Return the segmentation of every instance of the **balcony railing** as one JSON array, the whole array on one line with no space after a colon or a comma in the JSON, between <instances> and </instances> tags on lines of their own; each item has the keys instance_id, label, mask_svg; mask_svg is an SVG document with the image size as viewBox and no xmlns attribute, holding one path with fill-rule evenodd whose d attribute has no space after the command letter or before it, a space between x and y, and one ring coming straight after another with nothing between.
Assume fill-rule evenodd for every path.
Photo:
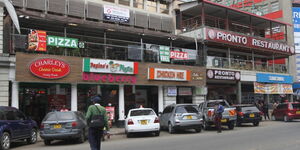
<instances>
[{"instance_id":1,"label":"balcony railing","mask_svg":"<svg viewBox=\"0 0 300 150\"><path fill-rule=\"evenodd\" d=\"M284 73L288 73L287 66L288 65L282 64L273 64L265 62L248 60L237 59L220 57L208 56L207 59L207 67L220 68L232 69L239 70L247 70L254 71L267 72Z\"/></svg>"}]
</instances>

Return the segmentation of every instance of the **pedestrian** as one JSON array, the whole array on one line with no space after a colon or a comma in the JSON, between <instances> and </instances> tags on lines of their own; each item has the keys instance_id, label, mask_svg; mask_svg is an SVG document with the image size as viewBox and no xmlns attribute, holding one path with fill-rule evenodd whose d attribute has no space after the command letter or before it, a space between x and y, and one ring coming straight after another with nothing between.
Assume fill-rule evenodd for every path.
<instances>
[{"instance_id":1,"label":"pedestrian","mask_svg":"<svg viewBox=\"0 0 300 150\"><path fill-rule=\"evenodd\" d=\"M265 120L267 120L267 117L269 121L270 119L269 114L269 110L268 103L265 103L263 100L262 103L262 107L264 115Z\"/></svg>"},{"instance_id":2,"label":"pedestrian","mask_svg":"<svg viewBox=\"0 0 300 150\"><path fill-rule=\"evenodd\" d=\"M274 102L272 108L273 106L273 110L276 109L279 104L279 103L280 102L276 101Z\"/></svg>"},{"instance_id":3,"label":"pedestrian","mask_svg":"<svg viewBox=\"0 0 300 150\"><path fill-rule=\"evenodd\" d=\"M100 150L101 148L101 141L103 134L103 128L99 127L93 127L91 123L92 118L94 121L95 116L103 116L103 121L102 119L105 128L107 129L105 130L109 130L108 121L105 108L104 107L100 105L101 99L99 96L96 96L91 99L91 100L93 104L89 106L89 107L86 114L86 118L89 126L88 137L89 142L91 150Z\"/></svg>"},{"instance_id":4,"label":"pedestrian","mask_svg":"<svg viewBox=\"0 0 300 150\"><path fill-rule=\"evenodd\" d=\"M224 106L222 106L218 101L215 105L214 114L215 125L217 129L217 132L220 133L222 132L221 125L222 114L224 111Z\"/></svg>"},{"instance_id":5,"label":"pedestrian","mask_svg":"<svg viewBox=\"0 0 300 150\"><path fill-rule=\"evenodd\" d=\"M63 106L60 110L60 112L65 112L69 111L68 107L67 109L65 104L64 106L63 104Z\"/></svg>"}]
</instances>

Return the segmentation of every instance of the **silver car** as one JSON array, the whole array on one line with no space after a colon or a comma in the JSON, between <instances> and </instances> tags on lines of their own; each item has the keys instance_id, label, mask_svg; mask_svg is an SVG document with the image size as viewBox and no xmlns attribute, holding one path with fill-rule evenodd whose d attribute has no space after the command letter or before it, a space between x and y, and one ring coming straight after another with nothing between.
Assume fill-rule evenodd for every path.
<instances>
[{"instance_id":1,"label":"silver car","mask_svg":"<svg viewBox=\"0 0 300 150\"><path fill-rule=\"evenodd\" d=\"M173 104L168 106L167 106L161 114L160 117L161 128L167 128L170 134L174 133L177 129L195 129L196 132L201 132L202 128L203 119L201 114L198 110L197 105L191 104Z\"/></svg>"},{"instance_id":2,"label":"silver car","mask_svg":"<svg viewBox=\"0 0 300 150\"><path fill-rule=\"evenodd\" d=\"M81 112L73 111L68 111L66 112L51 112L46 115L43 120L41 124L40 135L43 140L44 138L44 144L46 145L50 145L52 140L61 140L76 139L79 143L83 143L86 139L88 133L88 129L86 120L84 116Z\"/></svg>"}]
</instances>

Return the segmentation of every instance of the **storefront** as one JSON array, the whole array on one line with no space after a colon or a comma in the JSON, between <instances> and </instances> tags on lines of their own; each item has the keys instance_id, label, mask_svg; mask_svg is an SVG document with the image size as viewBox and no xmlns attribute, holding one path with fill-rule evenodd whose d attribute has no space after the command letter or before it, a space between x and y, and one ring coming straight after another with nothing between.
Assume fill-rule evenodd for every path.
<instances>
[{"instance_id":1,"label":"storefront","mask_svg":"<svg viewBox=\"0 0 300 150\"><path fill-rule=\"evenodd\" d=\"M272 103L276 101L282 102L286 100L289 100L289 102L292 98L293 90L292 83L293 85L293 76L275 74L259 73L256 74L257 78L257 82L254 82L254 93L259 94L263 94L264 96L264 100L269 103Z\"/></svg>"},{"instance_id":2,"label":"storefront","mask_svg":"<svg viewBox=\"0 0 300 150\"><path fill-rule=\"evenodd\" d=\"M70 110L86 112L87 108L91 104L90 99L92 96L99 95L104 99L102 105L106 106L110 103L115 109L115 115L116 121L122 121L129 109L141 106L153 108L157 112L162 111L165 106L174 103L199 103L205 99L205 78L204 73L205 69L202 67L167 64L151 63L143 63L113 60L51 55L41 54L29 54L18 52L16 55L16 81L12 83L12 105L18 107L30 116L34 116L35 120L40 121L46 113L66 107ZM41 109L34 109L37 107Z\"/></svg>"},{"instance_id":3,"label":"storefront","mask_svg":"<svg viewBox=\"0 0 300 150\"><path fill-rule=\"evenodd\" d=\"M234 103L240 103L239 101L239 97L241 94L240 86L241 74L239 71L224 70L208 69L207 70L207 84L208 90L207 99L226 99L229 103L233 104Z\"/></svg>"}]
</instances>

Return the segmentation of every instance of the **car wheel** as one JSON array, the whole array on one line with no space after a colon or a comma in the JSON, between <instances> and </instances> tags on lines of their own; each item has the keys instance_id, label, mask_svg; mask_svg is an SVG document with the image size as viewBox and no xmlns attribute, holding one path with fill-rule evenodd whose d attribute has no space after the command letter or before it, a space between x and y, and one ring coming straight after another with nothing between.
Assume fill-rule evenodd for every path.
<instances>
[{"instance_id":1,"label":"car wheel","mask_svg":"<svg viewBox=\"0 0 300 150\"><path fill-rule=\"evenodd\" d=\"M204 130L208 130L210 127L206 121L204 121L203 124L203 128Z\"/></svg>"},{"instance_id":2,"label":"car wheel","mask_svg":"<svg viewBox=\"0 0 300 150\"><path fill-rule=\"evenodd\" d=\"M37 142L37 130L36 129L32 129L31 133L30 138L26 139L26 140L28 144L33 144Z\"/></svg>"},{"instance_id":3,"label":"car wheel","mask_svg":"<svg viewBox=\"0 0 300 150\"><path fill-rule=\"evenodd\" d=\"M233 121L228 124L228 129L233 130L234 128L235 122Z\"/></svg>"},{"instance_id":4,"label":"car wheel","mask_svg":"<svg viewBox=\"0 0 300 150\"><path fill-rule=\"evenodd\" d=\"M254 127L255 126L259 126L259 122L257 121L258 122L253 122Z\"/></svg>"},{"instance_id":5,"label":"car wheel","mask_svg":"<svg viewBox=\"0 0 300 150\"><path fill-rule=\"evenodd\" d=\"M200 128L195 128L195 130L198 134L199 133L203 130Z\"/></svg>"},{"instance_id":6,"label":"car wheel","mask_svg":"<svg viewBox=\"0 0 300 150\"><path fill-rule=\"evenodd\" d=\"M154 133L155 136L159 136L160 135L160 131L158 131Z\"/></svg>"},{"instance_id":7,"label":"car wheel","mask_svg":"<svg viewBox=\"0 0 300 150\"><path fill-rule=\"evenodd\" d=\"M85 141L85 134L84 130L82 130L80 136L77 141L79 142L77 143L84 143Z\"/></svg>"},{"instance_id":8,"label":"car wheel","mask_svg":"<svg viewBox=\"0 0 300 150\"><path fill-rule=\"evenodd\" d=\"M47 145L51 145L51 140L44 140L44 144Z\"/></svg>"},{"instance_id":9,"label":"car wheel","mask_svg":"<svg viewBox=\"0 0 300 150\"><path fill-rule=\"evenodd\" d=\"M10 142L11 144L10 138L10 134L8 132L4 132L1 138L1 145L0 149L3 150L8 150L10 147Z\"/></svg>"},{"instance_id":10,"label":"car wheel","mask_svg":"<svg viewBox=\"0 0 300 150\"><path fill-rule=\"evenodd\" d=\"M284 118L284 122L288 122L289 120L287 116L285 114Z\"/></svg>"},{"instance_id":11,"label":"car wheel","mask_svg":"<svg viewBox=\"0 0 300 150\"><path fill-rule=\"evenodd\" d=\"M171 123L169 121L168 128L168 132L171 134L175 133L174 132L174 128L173 128Z\"/></svg>"}]
</instances>

